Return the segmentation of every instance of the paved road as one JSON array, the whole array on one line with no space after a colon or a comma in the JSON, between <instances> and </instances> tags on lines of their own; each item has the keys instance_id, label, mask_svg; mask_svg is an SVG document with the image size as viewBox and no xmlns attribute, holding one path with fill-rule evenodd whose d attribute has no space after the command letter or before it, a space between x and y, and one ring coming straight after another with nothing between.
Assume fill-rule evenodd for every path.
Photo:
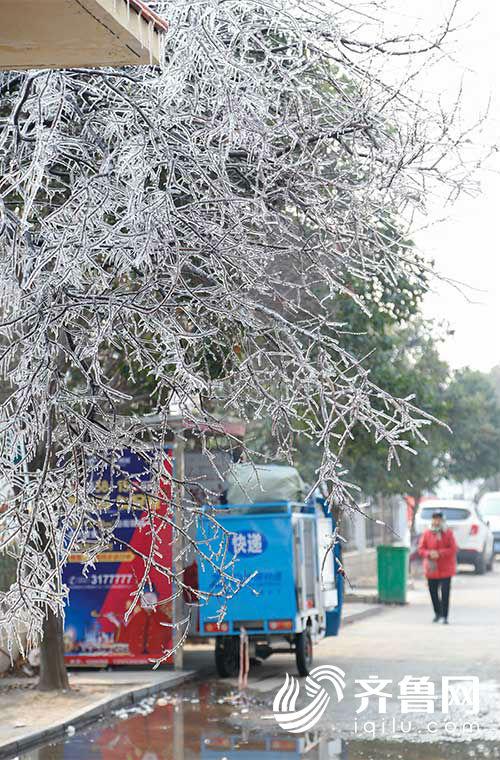
<instances>
[{"instance_id":1,"label":"paved road","mask_svg":"<svg viewBox=\"0 0 500 760\"><path fill-rule=\"evenodd\" d=\"M385 731L398 737L409 727L407 723L401 726L401 719L412 720L408 739L436 741L428 729L429 721L435 718L439 726L431 728L442 738L454 737L460 740L469 729L463 724L473 720L478 722L479 730L473 727L473 739L499 739L500 703L497 683L500 679L500 562L493 572L481 577L464 569L453 581L449 626L435 624L426 587L421 581L410 595L410 604L403 607L389 606L381 614L344 627L339 637L326 639L316 647L314 665L336 665L346 673L346 687L343 699L339 705L332 688L330 703L316 727L328 732L335 726L335 732L347 737L366 732L364 724L369 721L376 723L372 733L379 736L385 719ZM294 657L286 655L276 655L252 670L249 685L252 694L258 695L260 704L245 718L254 727L268 725L261 719L266 712L270 715L273 698L283 683L286 673L295 674ZM476 676L480 681L480 715L474 716L468 704L451 706L448 713L442 713L441 696L442 678L450 676L465 678ZM434 713L401 714L400 683L405 676L428 677L430 683L435 685ZM371 675L391 681L386 690L393 695L387 701L387 715L379 714L378 701L370 699L366 711L356 714L361 702L355 695L361 688L353 682ZM202 668L204 678L214 678L211 650L186 651L185 668ZM297 708L305 706L309 699L302 683ZM463 682L468 694L472 694L470 684Z\"/></svg>"},{"instance_id":2,"label":"paved road","mask_svg":"<svg viewBox=\"0 0 500 760\"><path fill-rule=\"evenodd\" d=\"M330 698L320 719L306 732L294 733L279 726L272 713L273 698L283 684L287 673L295 673L294 657L281 655L270 659L252 671L248 691L239 694L236 682L216 679L211 647L192 647L186 651L185 668L201 669L197 680L119 712L114 718L96 723L53 744L20 756L21 760L70 760L144 758L151 760L444 760L492 760L500 757L500 704L497 678L500 682L500 562L493 573L482 577L462 572L453 585L451 626L433 625L430 604L423 583L411 594L408 606L385 608L382 613L344 627L339 637L323 641L317 648L315 666L337 666L345 672L346 689L339 704L333 686L320 680L319 698ZM476 677L480 679L480 714L475 716L469 706L454 706L447 715L441 711L441 680L443 676ZM402 713L402 703L398 700L399 682L406 676L427 677L436 687L436 703L430 702L434 712ZM364 712L356 713L361 703L355 681L372 675L392 681L386 688L393 696L387 700L387 714L380 714L372 698ZM297 707L309 711L315 695L308 696L302 679ZM463 724L477 721L477 727L465 729Z\"/></svg>"}]
</instances>

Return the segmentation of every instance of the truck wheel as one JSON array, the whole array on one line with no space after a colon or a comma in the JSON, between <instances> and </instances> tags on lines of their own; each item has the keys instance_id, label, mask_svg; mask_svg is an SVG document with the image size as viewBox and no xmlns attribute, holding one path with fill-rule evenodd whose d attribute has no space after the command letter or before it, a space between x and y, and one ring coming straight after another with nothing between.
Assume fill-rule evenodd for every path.
<instances>
[{"instance_id":1,"label":"truck wheel","mask_svg":"<svg viewBox=\"0 0 500 760\"><path fill-rule=\"evenodd\" d=\"M239 659L240 645L239 638L234 636L228 636L226 637L217 637L215 648L215 664L218 675L222 678L228 678L236 676L239 671Z\"/></svg>"},{"instance_id":2,"label":"truck wheel","mask_svg":"<svg viewBox=\"0 0 500 760\"><path fill-rule=\"evenodd\" d=\"M482 553L476 558L475 563L475 570L476 574L481 574L479 575L485 574L486 570L485 550L483 549Z\"/></svg>"},{"instance_id":3,"label":"truck wheel","mask_svg":"<svg viewBox=\"0 0 500 760\"><path fill-rule=\"evenodd\" d=\"M300 676L305 678L309 673L313 659L313 647L311 634L309 628L305 628L307 629L295 635L295 649L297 669Z\"/></svg>"}]
</instances>

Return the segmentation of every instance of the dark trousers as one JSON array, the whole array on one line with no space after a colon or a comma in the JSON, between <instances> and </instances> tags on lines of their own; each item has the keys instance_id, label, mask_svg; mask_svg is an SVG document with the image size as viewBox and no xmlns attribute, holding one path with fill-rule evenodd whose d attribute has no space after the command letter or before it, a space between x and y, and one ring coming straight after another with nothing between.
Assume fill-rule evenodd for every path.
<instances>
[{"instance_id":1,"label":"dark trousers","mask_svg":"<svg viewBox=\"0 0 500 760\"><path fill-rule=\"evenodd\" d=\"M436 616L446 618L448 617L449 602L451 579L452 578L448 577L447 578L433 579L428 579L428 585L434 611Z\"/></svg>"}]
</instances>

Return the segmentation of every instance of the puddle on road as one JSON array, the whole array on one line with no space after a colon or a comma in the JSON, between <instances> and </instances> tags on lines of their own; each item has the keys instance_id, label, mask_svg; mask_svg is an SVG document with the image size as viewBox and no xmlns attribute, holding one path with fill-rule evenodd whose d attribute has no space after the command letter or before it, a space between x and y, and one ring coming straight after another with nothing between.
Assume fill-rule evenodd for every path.
<instances>
[{"instance_id":1,"label":"puddle on road","mask_svg":"<svg viewBox=\"0 0 500 760\"><path fill-rule=\"evenodd\" d=\"M296 736L282 732L269 720L264 729L255 728L255 717L270 713L266 701L252 698L247 702L240 701L224 684L216 683L189 684L173 693L169 692L142 702L61 740L17 756L19 760L290 760L406 760L478 760L500 758L500 743L482 741L421 743L386 741L346 740L313 731Z\"/></svg>"}]
</instances>

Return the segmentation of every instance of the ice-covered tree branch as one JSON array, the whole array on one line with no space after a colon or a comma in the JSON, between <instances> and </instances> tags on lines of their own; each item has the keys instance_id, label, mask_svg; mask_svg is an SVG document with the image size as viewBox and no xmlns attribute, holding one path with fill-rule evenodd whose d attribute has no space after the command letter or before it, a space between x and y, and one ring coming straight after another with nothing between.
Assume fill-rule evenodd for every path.
<instances>
[{"instance_id":1,"label":"ice-covered tree branch","mask_svg":"<svg viewBox=\"0 0 500 760\"><path fill-rule=\"evenodd\" d=\"M350 282L394 281L421 276L424 266L406 244L403 221L397 243L385 233L388 220L408 218L414 208L423 208L431 179L456 194L467 182L468 170L461 158L461 136L451 114L418 101L411 72L397 84L383 81L377 61L388 53L389 41L373 44L362 62L348 57L368 44L335 11L328 16L314 3L253 2L204 0L153 4L169 21L165 66L120 70L75 70L2 74L0 116L0 373L8 392L0 408L0 475L15 487L11 508L1 515L4 542L19 558L17 582L0 607L0 627L17 619L29 620L34 637L40 630L45 608L61 612L66 592L59 573L83 526L97 525L99 508L88 484L89 459L105 462L112 452L125 447L143 451L145 438L138 418L146 410L166 417L174 405L201 433L212 422L210 403L245 418L268 416L289 433L280 439L281 451L292 456L294 432L310 436L325 453L316 477L329 485L332 503L348 506L354 498L342 465L342 452L358 424L387 444L389 461L410 448L430 420L407 398L394 398L372 382L360 359L344 348L345 325L335 323L335 298L348 295L364 309ZM149 521L153 549L143 564L171 572L155 554L156 522ZM176 511L172 518L175 529L184 532L197 513ZM98 531L93 558L109 538ZM165 431L155 431L147 441L160 446ZM443 33L431 50L445 42Z\"/></svg>"}]
</instances>

